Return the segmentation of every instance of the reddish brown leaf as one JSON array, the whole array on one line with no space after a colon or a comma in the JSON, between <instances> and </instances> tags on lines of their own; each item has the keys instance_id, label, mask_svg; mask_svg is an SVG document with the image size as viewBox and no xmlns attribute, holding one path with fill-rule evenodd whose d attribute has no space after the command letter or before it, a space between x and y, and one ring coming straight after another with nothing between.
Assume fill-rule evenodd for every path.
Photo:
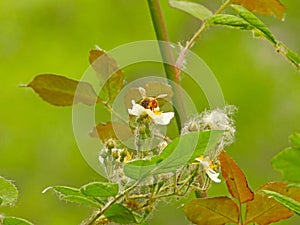
<instances>
[{"instance_id":1,"label":"reddish brown leaf","mask_svg":"<svg viewBox=\"0 0 300 225\"><path fill-rule=\"evenodd\" d=\"M41 98L51 104L58 106L69 106L78 103L83 103L87 105L93 105L100 100L97 96L91 84L85 82L81 82L67 78L63 76L56 75L50 74L43 74L35 77L27 86L32 88L36 93L38 93Z\"/></svg>"},{"instance_id":2,"label":"reddish brown leaf","mask_svg":"<svg viewBox=\"0 0 300 225\"><path fill-rule=\"evenodd\" d=\"M90 136L93 137L99 137L104 143L107 139L112 138L124 141L128 139L133 135L130 129L126 124L117 122L108 122L104 124L103 123L99 123L90 133Z\"/></svg>"},{"instance_id":3,"label":"reddish brown leaf","mask_svg":"<svg viewBox=\"0 0 300 225\"><path fill-rule=\"evenodd\" d=\"M101 81L103 78L107 78L110 75L114 73L119 73L121 77L122 73L123 74L121 70L119 68L115 60L108 55L105 51L98 49L94 49L96 50L90 50L89 55L89 61L92 66L97 73L98 76L99 74Z\"/></svg>"},{"instance_id":4,"label":"reddish brown leaf","mask_svg":"<svg viewBox=\"0 0 300 225\"><path fill-rule=\"evenodd\" d=\"M111 102L114 100L119 93L123 87L124 83L124 75L123 73L119 68L115 60L106 53L99 49L95 49L97 50L92 50L90 51L89 60L92 66L96 72L103 86L99 96L100 96L100 98L106 101Z\"/></svg>"},{"instance_id":5,"label":"reddish brown leaf","mask_svg":"<svg viewBox=\"0 0 300 225\"><path fill-rule=\"evenodd\" d=\"M253 199L254 195L250 188L249 189L248 183L245 176L243 172L235 162L227 153L223 151L219 156L219 159L221 164L222 176L225 178L227 187L232 196L237 199L240 203L244 203Z\"/></svg>"},{"instance_id":6,"label":"reddish brown leaf","mask_svg":"<svg viewBox=\"0 0 300 225\"><path fill-rule=\"evenodd\" d=\"M226 223L230 222L234 223L238 223L239 219L239 209L234 201L227 197L217 197L213 198L194 199L185 206L184 210L185 214L189 220L195 224L202 225L223 225Z\"/></svg>"},{"instance_id":7,"label":"reddish brown leaf","mask_svg":"<svg viewBox=\"0 0 300 225\"><path fill-rule=\"evenodd\" d=\"M290 197L300 202L300 192L299 188L287 188L287 184L279 182L271 182L266 184L260 188L255 192L255 196L253 201L247 203L246 212L246 224L257 222L260 225L265 225L284 219L291 217L294 213L282 205L274 199L259 191L259 190L263 190L261 189L274 191L286 196Z\"/></svg>"},{"instance_id":8,"label":"reddish brown leaf","mask_svg":"<svg viewBox=\"0 0 300 225\"><path fill-rule=\"evenodd\" d=\"M285 7L283 4L281 4L279 0L233 0L232 3L234 4L238 4L243 6L249 10L253 12L266 15L270 15L272 14L276 16L277 18L282 19L286 8Z\"/></svg>"}]
</instances>

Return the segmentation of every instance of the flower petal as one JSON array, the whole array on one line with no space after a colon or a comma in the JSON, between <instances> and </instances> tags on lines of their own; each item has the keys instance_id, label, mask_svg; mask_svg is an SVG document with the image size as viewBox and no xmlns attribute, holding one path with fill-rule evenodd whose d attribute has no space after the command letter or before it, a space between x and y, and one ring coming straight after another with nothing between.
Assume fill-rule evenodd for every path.
<instances>
[{"instance_id":1,"label":"flower petal","mask_svg":"<svg viewBox=\"0 0 300 225\"><path fill-rule=\"evenodd\" d=\"M128 112L130 115L139 116L145 113L146 111L144 107L136 103L135 102L133 99L132 104L133 104L132 109L128 109Z\"/></svg>"},{"instance_id":2,"label":"flower petal","mask_svg":"<svg viewBox=\"0 0 300 225\"><path fill-rule=\"evenodd\" d=\"M174 116L174 112L170 112L164 113L156 114L150 110L146 110L147 114L152 118L155 124L164 125L166 125L170 123L170 121Z\"/></svg>"},{"instance_id":3,"label":"flower petal","mask_svg":"<svg viewBox=\"0 0 300 225\"><path fill-rule=\"evenodd\" d=\"M222 181L218 178L219 174L220 173L215 172L213 169L209 168L206 170L206 173L209 177L210 179L217 183L219 183Z\"/></svg>"}]
</instances>

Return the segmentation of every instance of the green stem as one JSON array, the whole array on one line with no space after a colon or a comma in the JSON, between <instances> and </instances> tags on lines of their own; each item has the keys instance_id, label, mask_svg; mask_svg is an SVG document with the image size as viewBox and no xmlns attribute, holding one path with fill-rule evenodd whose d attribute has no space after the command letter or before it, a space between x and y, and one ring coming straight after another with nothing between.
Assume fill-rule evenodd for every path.
<instances>
[{"instance_id":1,"label":"green stem","mask_svg":"<svg viewBox=\"0 0 300 225\"><path fill-rule=\"evenodd\" d=\"M99 103L103 105L108 111L112 113L121 121L126 124L128 124L128 121L126 120L119 114L115 111L114 110L108 103L108 102L105 101L99 98L97 99L97 103Z\"/></svg>"},{"instance_id":2,"label":"green stem","mask_svg":"<svg viewBox=\"0 0 300 225\"><path fill-rule=\"evenodd\" d=\"M164 41L163 43L159 42L160 51L164 62L169 62L164 64L164 68L167 78L174 82L170 82L174 93L173 98L174 109L177 126L180 133L181 127L181 121L185 121L187 119L180 87L180 81L176 78L177 70L175 66L175 61L172 54L171 46L167 44L169 41L167 32L162 12L160 5L160 0L147 0L149 8L151 15L152 22L155 30L156 36L159 41Z\"/></svg>"},{"instance_id":3,"label":"green stem","mask_svg":"<svg viewBox=\"0 0 300 225\"><path fill-rule=\"evenodd\" d=\"M84 222L83 225L90 225L94 224L97 220L99 218L115 203L127 194L137 186L140 182L141 181L136 181L136 182L122 193L121 193L114 198L114 199L110 201L100 210L91 216L88 220L89 221Z\"/></svg>"}]
</instances>

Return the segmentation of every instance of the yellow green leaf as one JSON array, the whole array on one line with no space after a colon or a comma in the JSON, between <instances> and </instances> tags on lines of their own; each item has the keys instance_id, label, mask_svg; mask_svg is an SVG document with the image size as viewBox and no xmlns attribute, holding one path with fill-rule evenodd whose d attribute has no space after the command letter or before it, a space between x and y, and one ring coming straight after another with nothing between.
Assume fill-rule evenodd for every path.
<instances>
[{"instance_id":1,"label":"yellow green leaf","mask_svg":"<svg viewBox=\"0 0 300 225\"><path fill-rule=\"evenodd\" d=\"M99 100L91 84L85 82L81 82L67 78L67 77L57 75L49 74L43 74L35 77L27 86L33 89L42 99L51 104L58 106L69 106L74 104L81 103L88 105L93 105L99 101Z\"/></svg>"},{"instance_id":2,"label":"yellow green leaf","mask_svg":"<svg viewBox=\"0 0 300 225\"><path fill-rule=\"evenodd\" d=\"M284 5L278 0L233 0L232 3L234 4L238 4L243 6L249 10L256 13L267 15L275 15L278 19L282 19L285 11L286 9Z\"/></svg>"},{"instance_id":3,"label":"yellow green leaf","mask_svg":"<svg viewBox=\"0 0 300 225\"><path fill-rule=\"evenodd\" d=\"M130 210L121 204L117 203L116 203L112 205L104 212L105 217L114 222L120 224L135 224L136 222L136 220L131 210Z\"/></svg>"},{"instance_id":4,"label":"yellow green leaf","mask_svg":"<svg viewBox=\"0 0 300 225\"><path fill-rule=\"evenodd\" d=\"M3 225L32 225L34 224L24 219L15 217L5 217L3 221ZM1 223L1 219L0 217L0 221Z\"/></svg>"},{"instance_id":5,"label":"yellow green leaf","mask_svg":"<svg viewBox=\"0 0 300 225\"><path fill-rule=\"evenodd\" d=\"M293 148L300 149L300 133L296 132L288 137L290 138L289 139L291 143Z\"/></svg>"},{"instance_id":6,"label":"yellow green leaf","mask_svg":"<svg viewBox=\"0 0 300 225\"><path fill-rule=\"evenodd\" d=\"M90 197L76 195L72 196L73 195L65 195L67 196L63 196L59 199L74 203L78 203L77 204L89 206L95 208L100 208L101 206L101 204L94 199L88 198Z\"/></svg>"},{"instance_id":7,"label":"yellow green leaf","mask_svg":"<svg viewBox=\"0 0 300 225\"><path fill-rule=\"evenodd\" d=\"M0 206L4 206L11 205L17 200L18 195L18 191L15 185L10 181L0 176Z\"/></svg>"},{"instance_id":8,"label":"yellow green leaf","mask_svg":"<svg viewBox=\"0 0 300 225\"><path fill-rule=\"evenodd\" d=\"M214 198L194 199L187 204L184 209L185 214L190 221L195 224L200 225L208 224L219 225L223 225L226 223L230 222L234 223L238 223L239 219L239 209L234 201L227 197L216 197Z\"/></svg>"},{"instance_id":9,"label":"yellow green leaf","mask_svg":"<svg viewBox=\"0 0 300 225\"><path fill-rule=\"evenodd\" d=\"M198 3L184 1L170 0L169 1L169 3L171 7L176 8L190 14L191 15L201 20L204 20L208 18L213 14L209 9L202 5Z\"/></svg>"},{"instance_id":10,"label":"yellow green leaf","mask_svg":"<svg viewBox=\"0 0 300 225\"><path fill-rule=\"evenodd\" d=\"M81 194L82 192L85 196L98 197L105 197L116 196L118 193L119 188L118 184L113 183L101 182L92 182L85 185L80 188Z\"/></svg>"},{"instance_id":11,"label":"yellow green leaf","mask_svg":"<svg viewBox=\"0 0 300 225\"><path fill-rule=\"evenodd\" d=\"M257 36L261 37L264 37L276 45L278 42L268 27L256 16L251 12L242 6L238 5L234 4L236 5L231 5L238 13L240 17L250 24L250 25L254 27L253 31L254 31L257 38Z\"/></svg>"},{"instance_id":12,"label":"yellow green leaf","mask_svg":"<svg viewBox=\"0 0 300 225\"><path fill-rule=\"evenodd\" d=\"M225 26L229 28L239 29L244 30L251 30L255 28L243 19L233 15L225 14L216 14L208 19L207 22L208 25L218 25Z\"/></svg>"}]
</instances>

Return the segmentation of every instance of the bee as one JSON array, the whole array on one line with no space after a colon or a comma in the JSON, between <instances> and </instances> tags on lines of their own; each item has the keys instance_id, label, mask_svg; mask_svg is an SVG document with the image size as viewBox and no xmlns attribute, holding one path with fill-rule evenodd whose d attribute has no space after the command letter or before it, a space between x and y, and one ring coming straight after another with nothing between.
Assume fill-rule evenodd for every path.
<instances>
[{"instance_id":1,"label":"bee","mask_svg":"<svg viewBox=\"0 0 300 225\"><path fill-rule=\"evenodd\" d=\"M144 88L138 87L139 91L142 97L142 99L139 104L145 108L146 109L151 109L149 110L153 111L159 107L159 105L157 99L162 98L164 98L168 95L166 94L162 94L155 97L148 97Z\"/></svg>"}]
</instances>

